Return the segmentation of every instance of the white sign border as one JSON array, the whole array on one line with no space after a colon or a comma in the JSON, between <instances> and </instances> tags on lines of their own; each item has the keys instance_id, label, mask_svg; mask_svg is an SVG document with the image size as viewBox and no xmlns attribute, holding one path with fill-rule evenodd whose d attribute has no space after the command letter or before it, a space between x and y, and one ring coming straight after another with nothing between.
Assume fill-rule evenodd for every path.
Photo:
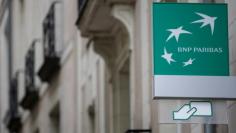
<instances>
[{"instance_id":1,"label":"white sign border","mask_svg":"<svg viewBox=\"0 0 236 133\"><path fill-rule=\"evenodd\" d=\"M169 99L173 98L190 99L188 98L195 99L236 99L236 76L192 76L170 75L154 75L153 78L154 83L153 88L154 86L153 91L154 99Z\"/></svg>"}]
</instances>

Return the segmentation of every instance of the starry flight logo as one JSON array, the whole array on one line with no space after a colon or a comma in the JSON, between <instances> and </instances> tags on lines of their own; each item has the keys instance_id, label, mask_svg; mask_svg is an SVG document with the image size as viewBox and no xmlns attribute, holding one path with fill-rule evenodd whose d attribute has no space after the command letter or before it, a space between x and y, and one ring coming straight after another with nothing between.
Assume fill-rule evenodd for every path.
<instances>
[{"instance_id":1,"label":"starry flight logo","mask_svg":"<svg viewBox=\"0 0 236 133\"><path fill-rule=\"evenodd\" d=\"M228 28L228 10L226 4L204 4L190 3L186 4L174 3L155 3L153 6L153 20L152 24L153 28L153 55L154 67L153 65L155 75L170 75L213 76L222 76L229 75L229 51Z\"/></svg>"},{"instance_id":2,"label":"starry flight logo","mask_svg":"<svg viewBox=\"0 0 236 133\"><path fill-rule=\"evenodd\" d=\"M195 12L195 14L199 16L200 18L201 19L190 22L190 24L203 24L200 27L200 28L209 27L211 31L211 35L213 36L215 27L215 22L217 19L218 18L214 16L210 16L204 13ZM167 42L173 38L174 39L175 39L177 44L179 43L179 39L181 43L181 36L185 35L186 36L195 35L191 31L184 28L184 26L179 26L179 27L165 30L171 33L169 35L166 40L166 42ZM163 49L163 54L161 56L170 66L172 63L176 63L181 62L176 58L175 60L173 57L175 53L172 52L167 50L165 46ZM194 64L196 60L196 58L192 57L190 57L184 61L182 61L182 66L185 67L189 66Z\"/></svg>"}]
</instances>

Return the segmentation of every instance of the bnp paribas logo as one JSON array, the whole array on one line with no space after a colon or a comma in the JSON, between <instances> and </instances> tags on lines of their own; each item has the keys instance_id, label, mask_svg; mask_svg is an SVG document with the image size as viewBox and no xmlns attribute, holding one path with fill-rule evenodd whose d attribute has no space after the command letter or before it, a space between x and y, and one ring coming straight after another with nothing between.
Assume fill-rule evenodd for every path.
<instances>
[{"instance_id":1,"label":"bnp paribas logo","mask_svg":"<svg viewBox=\"0 0 236 133\"><path fill-rule=\"evenodd\" d=\"M216 21L217 17L212 17L202 13L195 13L198 15L203 19L197 20L192 22L192 24L196 23L200 23L203 24L199 27L202 28L206 26L210 26L208 27L212 30L211 31L212 36L214 33L214 31L215 19ZM170 34L167 39L166 42L173 38L175 38L177 43L178 43L180 35L185 34L187 34L192 35L193 33L189 31L183 29L183 26L181 26L175 29L168 29L166 30L170 32ZM171 64L171 62L177 62L176 60L172 58L173 53L168 53L165 47L164 50L164 54L160 56L163 58L169 63L167 64ZM216 52L222 52L222 50L221 48L217 49L213 48L196 48L192 49L196 52L203 52L205 49L205 52L209 52L212 51L213 53L214 49ZM184 66L192 65L195 60L195 58L191 58L191 56L187 61L183 62L183 66L186 67ZM191 49L187 48L189 52Z\"/></svg>"},{"instance_id":2,"label":"bnp paribas logo","mask_svg":"<svg viewBox=\"0 0 236 133\"><path fill-rule=\"evenodd\" d=\"M153 13L153 23L154 55L154 73L161 75L215 75L222 76L229 75L228 47L228 34L227 9L226 5L222 4L159 4L153 5L157 7L155 7Z\"/></svg>"}]
</instances>

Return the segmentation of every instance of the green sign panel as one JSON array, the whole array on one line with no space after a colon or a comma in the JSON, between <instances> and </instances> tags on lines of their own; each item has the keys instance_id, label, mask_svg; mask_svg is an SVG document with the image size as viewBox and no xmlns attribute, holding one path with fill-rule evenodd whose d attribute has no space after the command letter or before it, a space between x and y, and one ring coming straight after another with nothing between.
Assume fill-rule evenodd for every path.
<instances>
[{"instance_id":1,"label":"green sign panel","mask_svg":"<svg viewBox=\"0 0 236 133\"><path fill-rule=\"evenodd\" d=\"M212 76L229 76L229 60L228 37L228 26L227 4L203 4L165 3L153 3L153 39L154 71L154 75L189 75Z\"/></svg>"}]
</instances>

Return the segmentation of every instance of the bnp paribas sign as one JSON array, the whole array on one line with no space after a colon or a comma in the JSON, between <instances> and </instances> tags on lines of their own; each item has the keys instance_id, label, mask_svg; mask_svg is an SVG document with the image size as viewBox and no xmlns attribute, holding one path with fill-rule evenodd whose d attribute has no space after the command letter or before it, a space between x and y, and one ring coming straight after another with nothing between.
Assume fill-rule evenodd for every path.
<instances>
[{"instance_id":1,"label":"bnp paribas sign","mask_svg":"<svg viewBox=\"0 0 236 133\"><path fill-rule=\"evenodd\" d=\"M233 77L229 77L229 57L228 34L228 21L227 4L202 4L198 3L192 4L188 3L153 3L153 46L154 68L154 98L217 98L221 99L228 98L236 98L236 84Z\"/></svg>"}]
</instances>

